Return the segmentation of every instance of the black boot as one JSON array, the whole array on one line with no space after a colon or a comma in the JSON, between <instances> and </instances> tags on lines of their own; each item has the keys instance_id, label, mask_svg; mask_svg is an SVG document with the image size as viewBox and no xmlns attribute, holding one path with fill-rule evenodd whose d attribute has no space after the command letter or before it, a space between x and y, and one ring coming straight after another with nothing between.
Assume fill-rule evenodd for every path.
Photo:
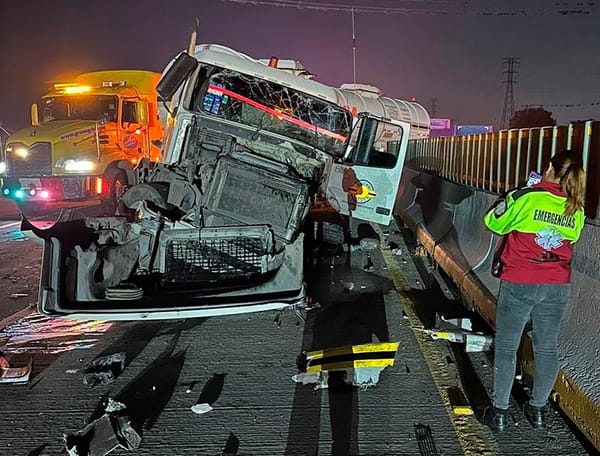
<instances>
[{"instance_id":1,"label":"black boot","mask_svg":"<svg viewBox=\"0 0 600 456\"><path fill-rule=\"evenodd\" d=\"M540 428L544 427L545 423L544 408L542 407L538 407L531 405L528 400L524 405L523 410L525 415L527 419L531 424L533 428Z\"/></svg>"},{"instance_id":2,"label":"black boot","mask_svg":"<svg viewBox=\"0 0 600 456\"><path fill-rule=\"evenodd\" d=\"M483 424L489 427L493 430L497 432L503 432L507 424L507 410L498 409L494 406L489 406L484 409L481 421Z\"/></svg>"}]
</instances>

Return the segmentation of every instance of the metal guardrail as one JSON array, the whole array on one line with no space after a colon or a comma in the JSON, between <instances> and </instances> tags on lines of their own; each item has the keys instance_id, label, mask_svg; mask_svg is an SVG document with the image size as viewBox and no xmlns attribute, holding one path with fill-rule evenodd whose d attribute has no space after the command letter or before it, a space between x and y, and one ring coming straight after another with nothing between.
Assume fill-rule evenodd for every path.
<instances>
[{"instance_id":1,"label":"metal guardrail","mask_svg":"<svg viewBox=\"0 0 600 456\"><path fill-rule=\"evenodd\" d=\"M580 154L582 165L587 174L585 211L588 218L599 222L600 184L600 121L588 121L559 126L504 130L492 133L410 140L406 163L408 167L437 174L448 180L492 192L500 193L509 189L524 185L530 172L535 171L542 174L554 154L564 149L571 149Z\"/></svg>"}]
</instances>

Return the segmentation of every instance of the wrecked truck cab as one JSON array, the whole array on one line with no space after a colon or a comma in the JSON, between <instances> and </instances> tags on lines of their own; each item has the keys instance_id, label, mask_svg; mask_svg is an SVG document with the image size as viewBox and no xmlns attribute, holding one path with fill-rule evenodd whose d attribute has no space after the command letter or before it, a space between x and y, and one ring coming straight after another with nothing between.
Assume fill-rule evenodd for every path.
<instances>
[{"instance_id":1,"label":"wrecked truck cab","mask_svg":"<svg viewBox=\"0 0 600 456\"><path fill-rule=\"evenodd\" d=\"M355 120L349 110L340 106L333 89L313 81L286 73L219 45L197 45L194 57L179 57L170 64L157 88L170 103L161 163L141 162L136 171L139 181L122 196L123 213L112 216L67 214L48 230L37 229L24 220L22 229L29 229L44 240L39 306L46 315L80 318L122 320L203 317L306 306L304 283L304 225L309 210L318 194L334 199L341 214L360 213L356 206L378 198L361 173L379 171L390 188L397 185L403 159L399 144L406 145L405 124L381 118L358 122L359 130L351 131ZM383 167L370 162L373 151L383 145L392 146L394 160ZM372 215L389 219L391 206L375 206L359 217L375 220ZM356 166L351 182L346 177L354 162ZM391 128L397 136L388 143L381 138L391 138ZM338 204L342 198L355 204Z\"/></svg>"}]
</instances>

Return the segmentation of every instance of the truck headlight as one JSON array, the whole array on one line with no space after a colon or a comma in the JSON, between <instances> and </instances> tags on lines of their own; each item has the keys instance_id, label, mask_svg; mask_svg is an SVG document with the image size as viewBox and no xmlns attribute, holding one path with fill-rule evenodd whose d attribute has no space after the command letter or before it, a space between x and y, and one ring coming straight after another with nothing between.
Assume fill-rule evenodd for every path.
<instances>
[{"instance_id":1,"label":"truck headlight","mask_svg":"<svg viewBox=\"0 0 600 456\"><path fill-rule=\"evenodd\" d=\"M4 162L0 162L0 174L2 174L6 173L6 163Z\"/></svg>"},{"instance_id":2,"label":"truck headlight","mask_svg":"<svg viewBox=\"0 0 600 456\"><path fill-rule=\"evenodd\" d=\"M77 160L69 159L64 162L64 170L68 172L87 172L95 170L95 163L90 160Z\"/></svg>"}]
</instances>

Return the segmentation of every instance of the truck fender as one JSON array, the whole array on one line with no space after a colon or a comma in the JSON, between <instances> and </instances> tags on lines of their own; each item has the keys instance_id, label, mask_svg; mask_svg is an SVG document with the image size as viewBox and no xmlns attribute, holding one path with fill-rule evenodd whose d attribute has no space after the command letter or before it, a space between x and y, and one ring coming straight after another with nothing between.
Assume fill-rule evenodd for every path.
<instances>
[{"instance_id":1,"label":"truck fender","mask_svg":"<svg viewBox=\"0 0 600 456\"><path fill-rule=\"evenodd\" d=\"M130 187L136 183L136 176L130 164L127 160L121 160L115 161L110 163L106 168L103 175L107 175L110 169L119 169L124 171L127 176L128 184Z\"/></svg>"}]
</instances>

